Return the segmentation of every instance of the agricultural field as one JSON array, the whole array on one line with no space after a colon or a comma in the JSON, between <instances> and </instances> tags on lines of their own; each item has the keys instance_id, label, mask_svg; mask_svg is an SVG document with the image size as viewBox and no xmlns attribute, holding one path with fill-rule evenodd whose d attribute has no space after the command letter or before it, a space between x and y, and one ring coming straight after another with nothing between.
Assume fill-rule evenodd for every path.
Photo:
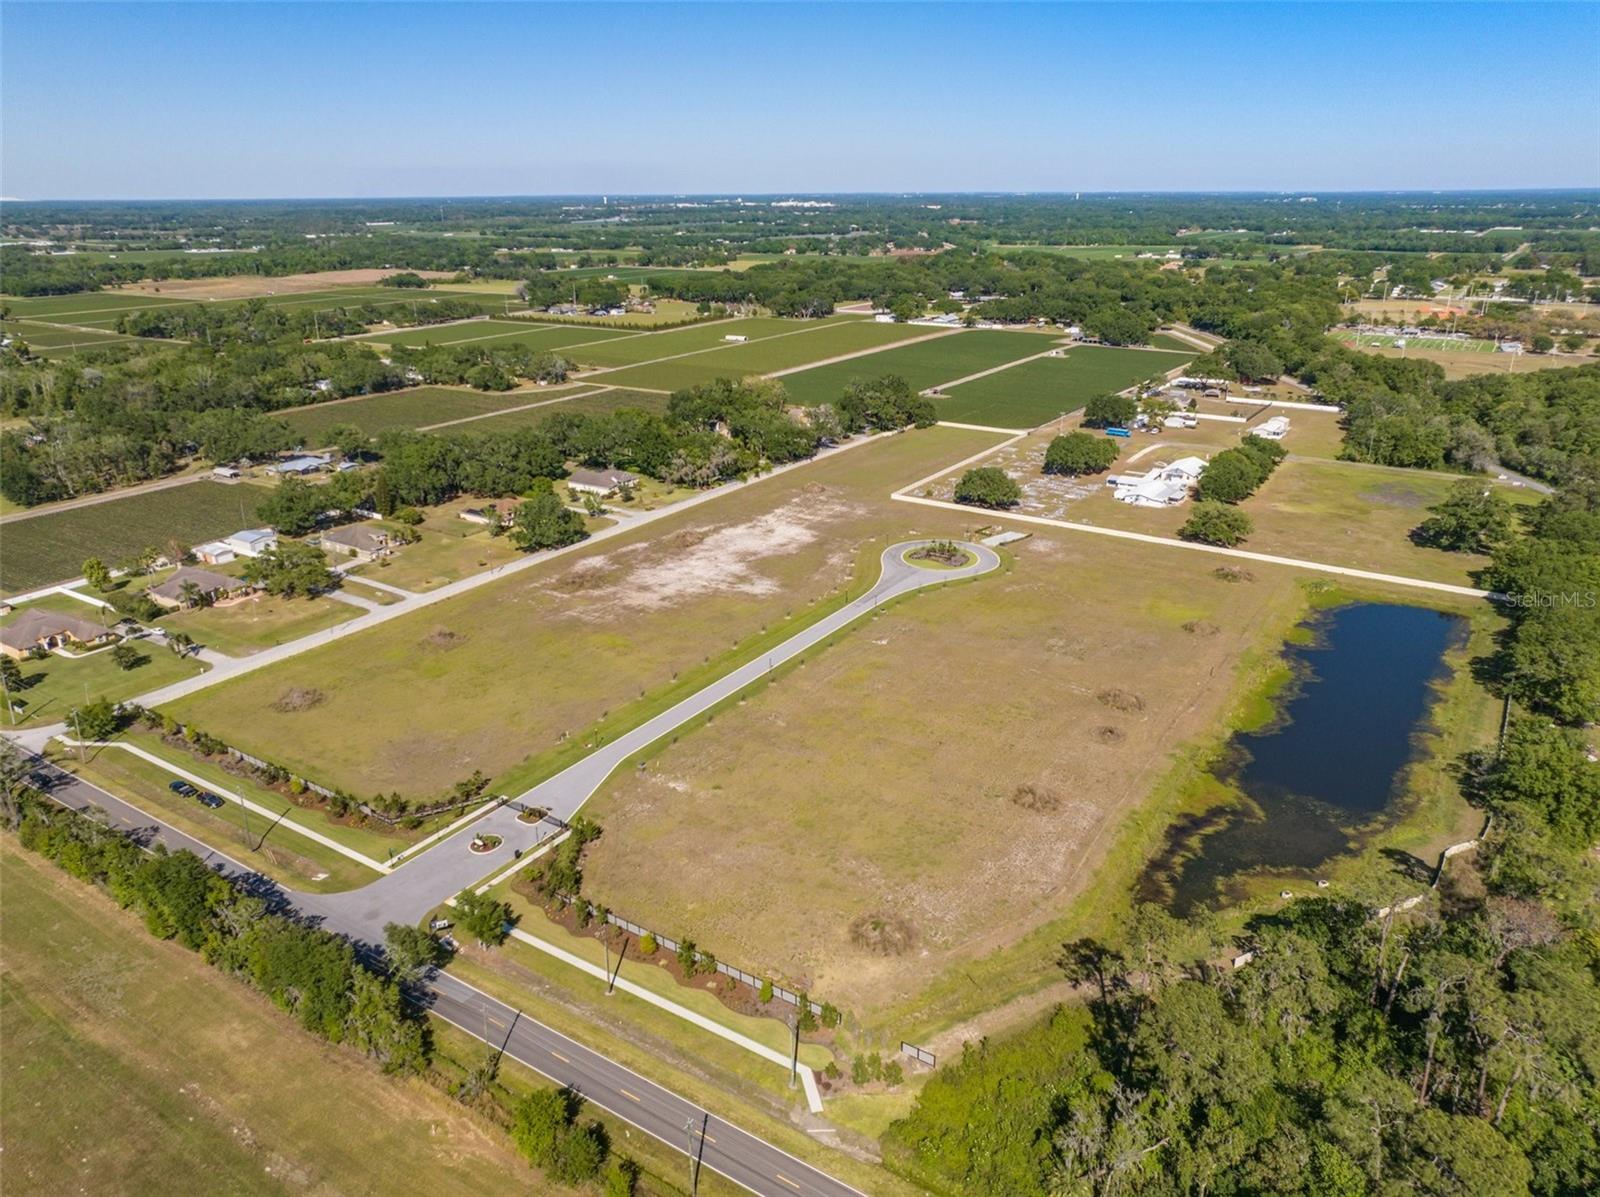
<instances>
[{"instance_id":1,"label":"agricultural field","mask_svg":"<svg viewBox=\"0 0 1600 1197\"><path fill-rule=\"evenodd\" d=\"M1300 601L1290 572L1259 570L1249 585L1222 581L1208 557L1037 528L1000 575L906 598L655 754L645 768L615 775L586 810L606 831L588 850L584 887L594 900L653 925L685 929L718 957L804 985L877 1031L892 1031L931 983L1015 943L1070 911L1116 832L1192 738L1207 734L1232 700L1237 662ZM1035 973L1045 974L1060 944L1035 942Z\"/></svg>"},{"instance_id":2,"label":"agricultural field","mask_svg":"<svg viewBox=\"0 0 1600 1197\"><path fill-rule=\"evenodd\" d=\"M418 347L428 345L440 346L474 344L491 348L508 347L559 350L566 347L634 335L624 330L576 327L552 323L541 324L528 320L495 319L491 318L424 327L379 331L356 339L377 344Z\"/></svg>"},{"instance_id":3,"label":"agricultural field","mask_svg":"<svg viewBox=\"0 0 1600 1197\"><path fill-rule=\"evenodd\" d=\"M726 339L734 335L747 337L749 342L850 321L850 317L836 317L818 321L785 319L773 317L747 317L713 322L645 335L636 335L587 346L579 356L585 365L606 368L632 365L712 349L721 349L734 345Z\"/></svg>"},{"instance_id":4,"label":"agricultural field","mask_svg":"<svg viewBox=\"0 0 1600 1197\"><path fill-rule=\"evenodd\" d=\"M1404 349L1388 346L1361 344L1361 351L1396 358L1414 358L1435 362L1443 368L1447 379L1453 380L1479 374L1523 373L1535 371L1593 364L1600 359L1592 354L1570 354L1564 353L1530 354L1502 353L1460 348L1446 349L1416 348L1416 340L1409 339Z\"/></svg>"},{"instance_id":5,"label":"agricultural field","mask_svg":"<svg viewBox=\"0 0 1600 1197\"><path fill-rule=\"evenodd\" d=\"M6 882L0 1000L9 1045L0 1068L0 1119L30 1132L9 1137L0 1165L0 1187L17 1196L114 1190L132 1194L196 1191L248 1194L419 1189L438 1194L524 1193L529 1186L529 1170L507 1139L425 1082L387 1078L354 1051L328 1046L305 1033L285 1014L176 944L153 940L136 917L6 838L0 849Z\"/></svg>"},{"instance_id":6,"label":"agricultural field","mask_svg":"<svg viewBox=\"0 0 1600 1197\"><path fill-rule=\"evenodd\" d=\"M1120 390L1151 377L1161 375L1193 359L1193 353L1177 354L1154 351L1081 346L1070 349L1063 357L1032 360L949 390L934 400L940 419L1004 427L1029 428L1081 407L1092 396Z\"/></svg>"},{"instance_id":7,"label":"agricultural field","mask_svg":"<svg viewBox=\"0 0 1600 1197\"><path fill-rule=\"evenodd\" d=\"M485 392L445 386L427 386L326 402L274 413L307 440L307 445L315 445L328 430L340 425L351 425L372 436L397 428L413 429L490 414L530 404L557 399L563 393L581 393L581 388L534 388L505 392Z\"/></svg>"},{"instance_id":8,"label":"agricultural field","mask_svg":"<svg viewBox=\"0 0 1600 1197\"><path fill-rule=\"evenodd\" d=\"M863 352L931 335L931 329L900 324L879 324L856 320L837 322L810 322L781 334L709 350L673 360L649 363L604 374L607 383L671 391L708 382L718 378L766 374L798 368L836 356Z\"/></svg>"},{"instance_id":9,"label":"agricultural field","mask_svg":"<svg viewBox=\"0 0 1600 1197\"><path fill-rule=\"evenodd\" d=\"M994 435L936 427L860 445L796 471L774 476L437 605L191 696L171 709L226 740L354 793L432 794L477 767L500 780L502 791L552 754L579 748L584 730L605 716L631 722L636 699L669 693L726 670L724 657L839 593L869 545L916 530L958 532L965 520L886 502L886 490L995 443ZM425 522L422 543L403 550L388 569L367 566L361 575L406 586L399 573L434 537ZM314 710L279 712L271 705L290 688L315 688L326 697ZM490 554L505 542L479 533L465 538ZM416 698L426 694L426 717L418 720ZM345 732L358 721L365 731L358 737Z\"/></svg>"},{"instance_id":10,"label":"agricultural field","mask_svg":"<svg viewBox=\"0 0 1600 1197\"><path fill-rule=\"evenodd\" d=\"M792 402L808 406L837 399L851 380L894 374L903 378L916 390L923 390L1059 347L1059 337L1041 333L981 330L938 334L929 340L856 359L821 366L784 376L783 381ZM897 329L902 325L876 326Z\"/></svg>"},{"instance_id":11,"label":"agricultural field","mask_svg":"<svg viewBox=\"0 0 1600 1197\"><path fill-rule=\"evenodd\" d=\"M483 417L459 426L456 430L463 432L479 432L498 431L521 426L537 426L554 415L573 413L599 415L625 408L637 409L660 413L666 410L669 396L661 392L635 390L623 388L607 388L576 392L571 398L551 397L549 401L536 406Z\"/></svg>"},{"instance_id":12,"label":"agricultural field","mask_svg":"<svg viewBox=\"0 0 1600 1197\"><path fill-rule=\"evenodd\" d=\"M204 480L18 520L9 518L0 530L5 546L0 558L0 592L14 594L78 577L84 559L97 556L113 567L151 546L163 552L174 542L185 548L254 525L256 506L270 491L249 483L227 484Z\"/></svg>"},{"instance_id":13,"label":"agricultural field","mask_svg":"<svg viewBox=\"0 0 1600 1197\"><path fill-rule=\"evenodd\" d=\"M79 351L100 349L123 344L159 344L97 328L74 327L31 320L9 320L0 323L0 331L25 342L31 352L39 357L56 357Z\"/></svg>"},{"instance_id":14,"label":"agricultural field","mask_svg":"<svg viewBox=\"0 0 1600 1197\"><path fill-rule=\"evenodd\" d=\"M164 297L102 291L50 296L28 297L0 296L0 302L14 318L109 329L123 314L184 301Z\"/></svg>"}]
</instances>

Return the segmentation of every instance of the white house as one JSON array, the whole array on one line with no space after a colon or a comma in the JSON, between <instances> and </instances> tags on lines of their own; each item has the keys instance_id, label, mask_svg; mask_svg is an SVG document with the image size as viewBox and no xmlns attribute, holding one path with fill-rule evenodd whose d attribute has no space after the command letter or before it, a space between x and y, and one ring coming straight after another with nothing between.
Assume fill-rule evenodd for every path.
<instances>
[{"instance_id":1,"label":"white house","mask_svg":"<svg viewBox=\"0 0 1600 1197\"><path fill-rule=\"evenodd\" d=\"M1124 476L1113 480L1115 498L1119 501L1140 507L1170 507L1181 503L1188 497L1188 487L1180 481L1166 480L1152 475L1142 476Z\"/></svg>"},{"instance_id":2,"label":"white house","mask_svg":"<svg viewBox=\"0 0 1600 1197\"><path fill-rule=\"evenodd\" d=\"M728 334L723 337L724 342L743 343L748 341L748 336L740 334Z\"/></svg>"},{"instance_id":3,"label":"white house","mask_svg":"<svg viewBox=\"0 0 1600 1197\"><path fill-rule=\"evenodd\" d=\"M302 455L279 462L269 467L271 472L281 475L304 475L317 472L327 467L331 461L331 457L324 455Z\"/></svg>"},{"instance_id":4,"label":"white house","mask_svg":"<svg viewBox=\"0 0 1600 1197\"><path fill-rule=\"evenodd\" d=\"M265 552L277 548L277 533L272 528L259 528L237 532L225 538L223 543L239 556L256 558Z\"/></svg>"},{"instance_id":5,"label":"white house","mask_svg":"<svg viewBox=\"0 0 1600 1197\"><path fill-rule=\"evenodd\" d=\"M1290 420L1287 416L1278 415L1270 418L1259 427L1246 435L1254 435L1267 440L1281 441L1290 428Z\"/></svg>"},{"instance_id":6,"label":"white house","mask_svg":"<svg viewBox=\"0 0 1600 1197\"><path fill-rule=\"evenodd\" d=\"M894 323L896 318L892 313L885 312L875 313L874 320L878 323Z\"/></svg>"},{"instance_id":7,"label":"white house","mask_svg":"<svg viewBox=\"0 0 1600 1197\"><path fill-rule=\"evenodd\" d=\"M241 471L233 466L220 465L213 468L212 473L213 478L224 481L231 481L238 480L241 476Z\"/></svg>"},{"instance_id":8,"label":"white house","mask_svg":"<svg viewBox=\"0 0 1600 1197\"><path fill-rule=\"evenodd\" d=\"M1197 456L1187 456L1165 466L1157 466L1151 471L1152 475L1164 481L1176 482L1182 484L1192 484L1197 481L1207 464L1205 460Z\"/></svg>"}]
</instances>

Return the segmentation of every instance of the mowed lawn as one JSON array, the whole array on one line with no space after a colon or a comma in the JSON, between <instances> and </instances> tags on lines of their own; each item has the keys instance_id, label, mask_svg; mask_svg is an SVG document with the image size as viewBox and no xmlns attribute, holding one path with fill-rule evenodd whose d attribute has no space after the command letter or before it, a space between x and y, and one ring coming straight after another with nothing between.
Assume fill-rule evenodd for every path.
<instances>
[{"instance_id":1,"label":"mowed lawn","mask_svg":"<svg viewBox=\"0 0 1600 1197\"><path fill-rule=\"evenodd\" d=\"M141 1197L183 1192L256 1194L429 1192L439 1194L526 1193L534 1178L508 1141L425 1081L388 1078L352 1050L327 1045L301 1030L289 1016L176 944L153 940L140 922L104 896L21 849L9 835L0 844L6 887L6 917L0 927L0 1008L8 1047L0 1058L0 1118L10 1131L0 1162L0 1185L9 1197L51 1197L67 1193L118 1193Z\"/></svg>"},{"instance_id":2,"label":"mowed lawn","mask_svg":"<svg viewBox=\"0 0 1600 1197\"><path fill-rule=\"evenodd\" d=\"M362 614L363 608L328 597L288 599L261 593L250 598L220 606L193 609L165 616L158 622L168 633L185 632L197 643L229 656L245 656L345 622Z\"/></svg>"},{"instance_id":3,"label":"mowed lawn","mask_svg":"<svg viewBox=\"0 0 1600 1197\"><path fill-rule=\"evenodd\" d=\"M851 380L876 378L890 374L899 375L917 392L1039 353L1045 353L1059 345L1059 338L1045 334L989 330L977 330L948 333L919 326L919 331L936 334L929 340L785 376L782 380L792 402L808 406L837 400Z\"/></svg>"},{"instance_id":4,"label":"mowed lawn","mask_svg":"<svg viewBox=\"0 0 1600 1197\"><path fill-rule=\"evenodd\" d=\"M203 480L167 489L145 492L82 507L5 522L0 529L0 591L15 593L79 577L84 559L97 556L113 567L151 546L163 552L173 541L185 548L254 525L256 505L271 491L249 483L227 484Z\"/></svg>"},{"instance_id":5,"label":"mowed lawn","mask_svg":"<svg viewBox=\"0 0 1600 1197\"><path fill-rule=\"evenodd\" d=\"M337 425L351 425L372 436L391 429L420 427L492 413L556 397L560 388L543 388L505 392L486 392L444 386L426 386L293 409L277 415L312 444Z\"/></svg>"},{"instance_id":6,"label":"mowed lawn","mask_svg":"<svg viewBox=\"0 0 1600 1197\"><path fill-rule=\"evenodd\" d=\"M1024 363L949 390L935 400L940 419L1006 427L1031 428L1080 407L1092 396L1118 391L1150 377L1160 375L1193 359L1194 354L1082 346L1071 349L1063 358L1047 358Z\"/></svg>"},{"instance_id":7,"label":"mowed lawn","mask_svg":"<svg viewBox=\"0 0 1600 1197\"><path fill-rule=\"evenodd\" d=\"M905 1033L923 1022L923 990L1070 912L1107 848L1187 742L1210 733L1232 699L1236 664L1299 601L1295 577L1283 570L1234 584L1215 578L1213 558L1036 528L1005 572L899 601L706 724L682 734L642 768L615 774L585 810L606 829L586 855L585 892L619 913L687 935L719 958L806 986L879 1032ZM903 932L903 942L881 951L861 935L859 921L878 920ZM1061 941L1040 936L1031 968L1035 978L1049 975Z\"/></svg>"},{"instance_id":8,"label":"mowed lawn","mask_svg":"<svg viewBox=\"0 0 1600 1197\"><path fill-rule=\"evenodd\" d=\"M23 681L21 687L12 690L12 701L17 705L19 725L59 722L87 698L120 701L203 672L206 667L193 658L180 658L161 645L138 639L132 642L139 654L138 664L128 671L115 664L108 648L71 658L54 653L42 661L24 660L19 663ZM94 623L101 620L88 605L80 604L76 613ZM116 619L113 612L103 618Z\"/></svg>"},{"instance_id":9,"label":"mowed lawn","mask_svg":"<svg viewBox=\"0 0 1600 1197\"><path fill-rule=\"evenodd\" d=\"M959 532L963 518L887 502L887 490L996 442L992 434L933 428L865 444L820 462L750 485L654 523L171 704L172 713L248 750L355 793L396 790L408 796L433 795L478 768L498 779L540 754L571 750L602 715L624 722L634 701L688 682L691 673L836 594L869 541L883 543L917 529ZM272 704L292 688L319 690L326 698L313 710L277 711ZM409 554L444 535L423 525L424 543L400 552L392 569L362 571L391 582ZM487 552L504 542L480 538Z\"/></svg>"},{"instance_id":10,"label":"mowed lawn","mask_svg":"<svg viewBox=\"0 0 1600 1197\"><path fill-rule=\"evenodd\" d=\"M705 351L677 359L641 365L602 375L605 380L619 385L671 390L701 384L717 378L768 374L855 353L930 336L937 330L924 326L885 324L853 319L833 322L811 322L788 333Z\"/></svg>"}]
</instances>

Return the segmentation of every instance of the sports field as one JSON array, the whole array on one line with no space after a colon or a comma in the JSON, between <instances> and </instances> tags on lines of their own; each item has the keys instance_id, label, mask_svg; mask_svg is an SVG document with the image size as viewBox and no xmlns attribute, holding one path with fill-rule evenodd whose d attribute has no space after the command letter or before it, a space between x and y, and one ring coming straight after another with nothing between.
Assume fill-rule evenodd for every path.
<instances>
[{"instance_id":1,"label":"sports field","mask_svg":"<svg viewBox=\"0 0 1600 1197\"><path fill-rule=\"evenodd\" d=\"M848 318L844 320L793 322L787 331L741 344L731 344L683 357L619 370L602 376L607 383L672 391L721 378L765 374L800 367L834 357L930 336L936 330L902 324L884 324Z\"/></svg>"},{"instance_id":2,"label":"sports field","mask_svg":"<svg viewBox=\"0 0 1600 1197\"><path fill-rule=\"evenodd\" d=\"M311 444L335 425L349 424L372 436L391 429L424 427L554 399L563 393L581 393L581 386L575 383L571 387L531 389L492 393L452 387L428 386L312 405L277 414Z\"/></svg>"},{"instance_id":3,"label":"sports field","mask_svg":"<svg viewBox=\"0 0 1600 1197\"><path fill-rule=\"evenodd\" d=\"M113 567L149 546L162 551L174 540L184 547L253 526L256 505L270 492L253 484L225 484L203 480L167 489L137 494L100 503L6 523L0 529L0 592L15 593L79 577L84 559L97 556Z\"/></svg>"},{"instance_id":4,"label":"sports field","mask_svg":"<svg viewBox=\"0 0 1600 1197\"><path fill-rule=\"evenodd\" d=\"M1078 408L1095 395L1118 391L1145 379L1162 374L1191 360L1195 354L1084 346L1070 349L1064 357L1030 361L954 388L934 399L940 419L1002 427L1031 428Z\"/></svg>"},{"instance_id":5,"label":"sports field","mask_svg":"<svg viewBox=\"0 0 1600 1197\"><path fill-rule=\"evenodd\" d=\"M850 380L894 374L903 378L916 390L922 390L1059 347L1059 338L1046 334L985 330L949 333L934 329L918 328L933 335L933 339L844 362L833 363L785 376L782 380L793 402L807 406L837 400ZM898 329L902 325L878 326Z\"/></svg>"},{"instance_id":6,"label":"sports field","mask_svg":"<svg viewBox=\"0 0 1600 1197\"><path fill-rule=\"evenodd\" d=\"M171 707L223 739L354 793L396 790L409 796L432 795L479 767L509 793L507 774L526 776L528 758L581 748L586 729L607 713L620 722L638 702L690 684L699 671L725 672L720 658L834 594L870 540L904 536L909 527L959 532L962 516L915 511L885 501L885 490L996 443L992 434L933 428L871 442L795 471L771 477L655 523L192 696ZM276 711L271 704L293 687L314 688L327 697L313 710ZM375 570L369 576L390 581L394 573Z\"/></svg>"}]
</instances>

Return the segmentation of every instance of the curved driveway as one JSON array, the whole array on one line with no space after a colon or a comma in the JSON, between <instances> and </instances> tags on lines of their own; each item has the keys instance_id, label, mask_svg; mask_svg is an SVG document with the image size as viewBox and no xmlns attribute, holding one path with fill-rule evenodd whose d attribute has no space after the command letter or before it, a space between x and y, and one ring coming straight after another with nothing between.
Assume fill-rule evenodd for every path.
<instances>
[{"instance_id":1,"label":"curved driveway","mask_svg":"<svg viewBox=\"0 0 1600 1197\"><path fill-rule=\"evenodd\" d=\"M926 541L906 541L888 547L881 556L882 573L877 583L861 596L789 638L780 645L713 682L638 727L601 746L561 772L517 796L521 802L547 809L562 820L570 819L617 768L659 740L892 599L928 587L983 575L999 567L1001 559L986 546L962 542L975 561L959 569L927 569L908 563L903 555ZM387 875L355 891L317 896L316 903L330 914L335 907L339 925L379 943L384 923L414 924L438 904L511 864L514 851L531 849L552 832L551 825L522 823L515 808L502 807L441 841ZM467 845L482 832L502 836L504 843L491 854L473 854Z\"/></svg>"}]
</instances>

